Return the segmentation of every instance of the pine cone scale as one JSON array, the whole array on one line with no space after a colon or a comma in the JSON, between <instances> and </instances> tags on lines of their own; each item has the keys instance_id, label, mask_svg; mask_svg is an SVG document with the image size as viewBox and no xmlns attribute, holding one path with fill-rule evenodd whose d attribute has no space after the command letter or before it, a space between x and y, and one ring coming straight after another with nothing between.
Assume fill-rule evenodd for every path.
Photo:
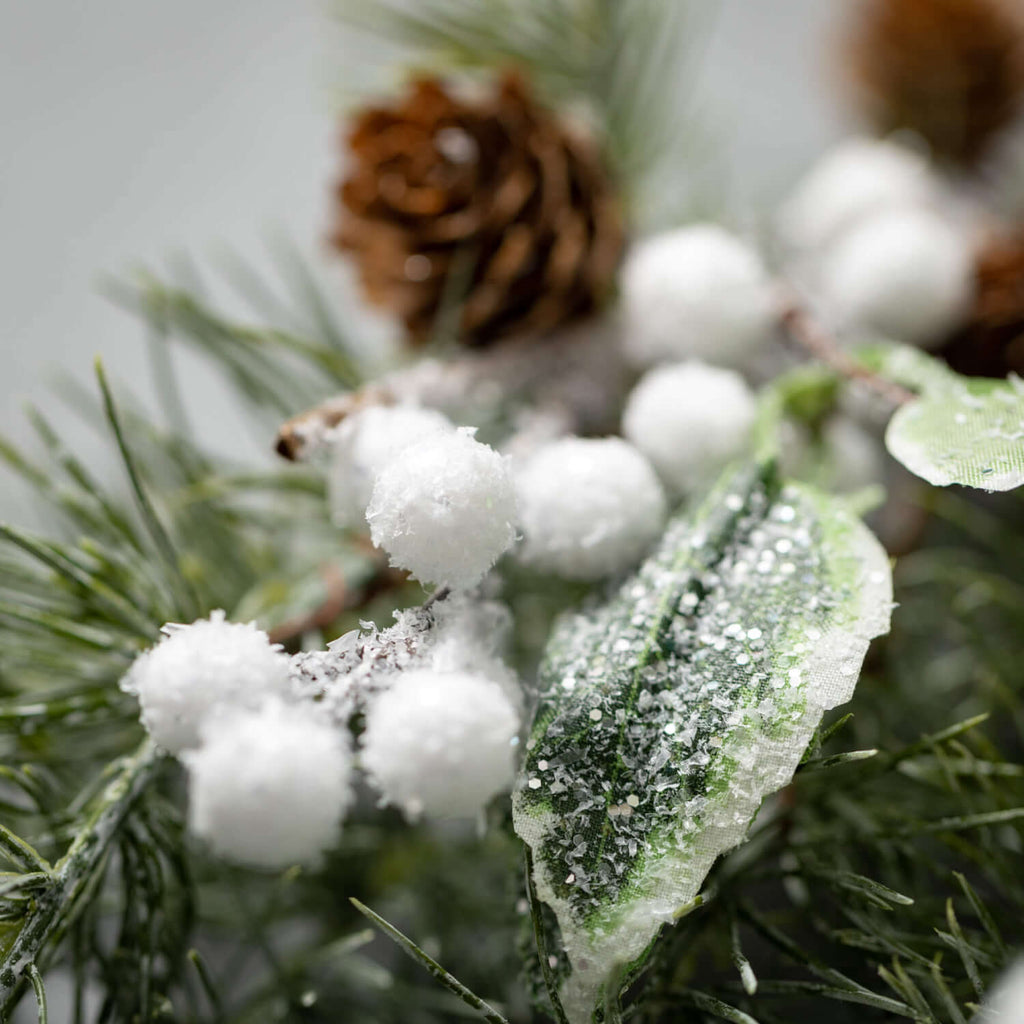
<instances>
[{"instance_id":1,"label":"pine cone scale","mask_svg":"<svg viewBox=\"0 0 1024 1024\"><path fill-rule=\"evenodd\" d=\"M880 134L909 129L920 135L940 158L962 165L975 164L1020 112L1024 101L1024 38L1017 22L998 0L863 0L858 23L848 43L849 65L863 112Z\"/></svg>"},{"instance_id":2,"label":"pine cone scale","mask_svg":"<svg viewBox=\"0 0 1024 1024\"><path fill-rule=\"evenodd\" d=\"M975 376L1002 377L1011 372L1024 375L1024 231L1015 237L998 239L991 243L979 258L976 272L977 296L970 322L952 337L942 352L948 363L959 372Z\"/></svg>"},{"instance_id":3,"label":"pine cone scale","mask_svg":"<svg viewBox=\"0 0 1024 1024\"><path fill-rule=\"evenodd\" d=\"M336 192L340 216L332 239L339 248L354 255L363 289L369 300L402 318L414 343L430 338L443 305L452 298L452 285L466 284L465 294L458 296L458 334L466 344L488 344L508 334L540 334L596 309L612 287L624 241L619 205L597 150L535 102L519 79L508 75L489 99L465 100L451 95L438 81L422 80L394 108L376 107L364 111L348 136L354 165Z\"/></svg>"}]
</instances>

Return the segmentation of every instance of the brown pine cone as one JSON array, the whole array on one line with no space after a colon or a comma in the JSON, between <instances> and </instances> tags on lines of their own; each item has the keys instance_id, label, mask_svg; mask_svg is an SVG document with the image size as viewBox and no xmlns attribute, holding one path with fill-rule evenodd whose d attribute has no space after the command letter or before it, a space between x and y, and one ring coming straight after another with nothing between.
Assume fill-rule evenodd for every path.
<instances>
[{"instance_id":1,"label":"brown pine cone","mask_svg":"<svg viewBox=\"0 0 1024 1024\"><path fill-rule=\"evenodd\" d=\"M535 102L519 76L507 74L490 97L473 101L457 98L435 79L420 79L397 105L364 109L347 136L352 158L347 178L338 186L339 220L332 242L354 256L367 299L403 319L414 344L429 339L441 315L452 309L458 322L451 325L460 341L480 347L509 334L538 335L597 309L610 292L624 243L619 205L594 142L571 129Z\"/></svg>"},{"instance_id":2,"label":"brown pine cone","mask_svg":"<svg viewBox=\"0 0 1024 1024\"><path fill-rule=\"evenodd\" d=\"M861 0L859 16L847 41L849 64L864 113L880 134L902 129L914 131L928 141L936 157L967 166L979 161L991 142L1018 116L1024 100L1024 30L1005 0Z\"/></svg>"},{"instance_id":3,"label":"brown pine cone","mask_svg":"<svg viewBox=\"0 0 1024 1024\"><path fill-rule=\"evenodd\" d=\"M990 243L979 258L976 272L977 282L977 295L971 321L950 340L941 353L954 370L971 376L1004 377L1011 371L1024 376L1024 229L1014 236L1000 238Z\"/></svg>"}]
</instances>

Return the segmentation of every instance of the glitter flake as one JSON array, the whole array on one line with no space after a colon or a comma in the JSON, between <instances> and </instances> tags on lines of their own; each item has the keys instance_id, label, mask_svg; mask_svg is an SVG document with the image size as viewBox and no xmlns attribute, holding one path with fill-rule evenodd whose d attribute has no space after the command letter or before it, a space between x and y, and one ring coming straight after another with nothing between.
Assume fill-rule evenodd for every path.
<instances>
[{"instance_id":1,"label":"glitter flake","mask_svg":"<svg viewBox=\"0 0 1024 1024\"><path fill-rule=\"evenodd\" d=\"M561 995L572 1022L588 1021L608 975L641 956L664 922L693 900L716 857L741 841L763 798L788 783L824 711L850 699L869 639L888 630L892 586L887 559L876 540L842 503L803 486L781 486L770 469L762 467L732 474L695 517L671 523L659 550L607 605L567 618L552 636L542 673L542 694L514 804L515 829L533 849L538 894L555 910L572 969ZM781 544L786 559L765 558Z\"/></svg>"}]
</instances>

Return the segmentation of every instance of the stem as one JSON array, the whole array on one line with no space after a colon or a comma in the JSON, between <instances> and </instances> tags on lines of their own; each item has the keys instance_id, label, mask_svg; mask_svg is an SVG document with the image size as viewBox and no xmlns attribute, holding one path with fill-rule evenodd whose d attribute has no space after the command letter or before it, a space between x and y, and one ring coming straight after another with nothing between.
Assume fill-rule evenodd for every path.
<instances>
[{"instance_id":1,"label":"stem","mask_svg":"<svg viewBox=\"0 0 1024 1024\"><path fill-rule=\"evenodd\" d=\"M786 297L780 316L780 323L789 336L815 357L847 379L861 381L897 406L906 404L916 398L912 392L878 375L855 359L843 348L835 337L794 298Z\"/></svg>"},{"instance_id":2,"label":"stem","mask_svg":"<svg viewBox=\"0 0 1024 1024\"><path fill-rule=\"evenodd\" d=\"M102 795L97 805L78 831L75 839L65 855L50 872L51 884L39 897L0 967L0 1016L5 1016L13 1007L31 970L39 963L45 946L54 934L66 928L76 911L80 897L88 889L114 838L138 796L154 776L161 762L161 756L148 738L124 764Z\"/></svg>"},{"instance_id":3,"label":"stem","mask_svg":"<svg viewBox=\"0 0 1024 1024\"><path fill-rule=\"evenodd\" d=\"M350 588L342 574L333 566L325 566L322 571L326 583L327 593L323 602L307 614L287 620L269 631L271 643L287 644L309 632L326 629L346 612L365 607L372 599L383 593L399 588L408 581L408 573L390 568L383 559L378 558L378 563L369 577L359 586Z\"/></svg>"}]
</instances>

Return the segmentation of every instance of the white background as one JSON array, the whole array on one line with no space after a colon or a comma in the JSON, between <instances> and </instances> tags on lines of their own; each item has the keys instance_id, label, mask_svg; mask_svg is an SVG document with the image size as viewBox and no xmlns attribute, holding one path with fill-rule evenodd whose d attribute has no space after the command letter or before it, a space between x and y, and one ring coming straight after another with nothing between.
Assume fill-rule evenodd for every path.
<instances>
[{"instance_id":1,"label":"white background","mask_svg":"<svg viewBox=\"0 0 1024 1024\"><path fill-rule=\"evenodd\" d=\"M0 431L16 438L27 437L20 408L29 397L51 408L46 375L57 366L88 384L93 355L101 353L111 374L149 395L143 335L136 322L95 293L98 278L184 250L203 258L223 243L255 253L270 230L283 227L308 251L322 258L329 188L338 163L331 88L343 76L352 51L322 4L298 0L0 0L0 418ZM845 4L834 0L724 0L696 81L700 110L722 146L729 195L741 216L775 196L838 131L835 93L829 81L830 38ZM205 427L239 451L254 449L254 439L238 437L218 390L198 364L188 363L188 379ZM75 440L87 448L101 443L87 434Z\"/></svg>"}]
</instances>

